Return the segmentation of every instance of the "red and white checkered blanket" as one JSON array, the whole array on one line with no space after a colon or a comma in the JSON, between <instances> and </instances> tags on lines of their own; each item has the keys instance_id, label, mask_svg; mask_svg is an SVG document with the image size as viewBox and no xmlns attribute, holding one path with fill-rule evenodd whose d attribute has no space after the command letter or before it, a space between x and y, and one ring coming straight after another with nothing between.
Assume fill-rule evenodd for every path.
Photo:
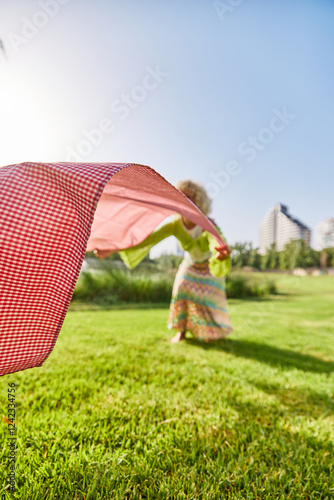
<instances>
[{"instance_id":1,"label":"red and white checkered blanket","mask_svg":"<svg viewBox=\"0 0 334 500\"><path fill-rule=\"evenodd\" d=\"M64 320L82 264L86 251L97 249L103 255L135 245L145 239L156 226L167 216L178 212L210 232L223 244L213 224L182 194L152 169L141 165L104 163L100 164L53 163L24 163L0 168L0 376L41 365L52 351Z\"/></svg>"}]
</instances>

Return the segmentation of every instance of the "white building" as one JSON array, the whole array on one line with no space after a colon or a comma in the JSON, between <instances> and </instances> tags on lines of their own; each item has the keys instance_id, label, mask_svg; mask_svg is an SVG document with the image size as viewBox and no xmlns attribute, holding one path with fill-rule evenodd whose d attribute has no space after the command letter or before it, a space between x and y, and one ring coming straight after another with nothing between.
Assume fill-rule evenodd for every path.
<instances>
[{"instance_id":1,"label":"white building","mask_svg":"<svg viewBox=\"0 0 334 500\"><path fill-rule=\"evenodd\" d=\"M316 229L315 246L316 250L321 250L325 248L329 248L334 247L334 218L328 218L318 224Z\"/></svg>"},{"instance_id":2,"label":"white building","mask_svg":"<svg viewBox=\"0 0 334 500\"><path fill-rule=\"evenodd\" d=\"M277 252L283 250L285 244L292 240L303 239L309 246L310 244L311 232L309 228L288 213L288 207L279 203L278 203L267 213L260 227L260 238L259 253L264 254L271 244L275 244Z\"/></svg>"}]
</instances>

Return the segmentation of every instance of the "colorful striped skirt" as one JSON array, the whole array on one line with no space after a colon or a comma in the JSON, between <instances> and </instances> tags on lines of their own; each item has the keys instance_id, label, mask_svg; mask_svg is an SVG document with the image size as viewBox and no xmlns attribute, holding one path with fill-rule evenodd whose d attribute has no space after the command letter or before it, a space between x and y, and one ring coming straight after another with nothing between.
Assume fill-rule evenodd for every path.
<instances>
[{"instance_id":1,"label":"colorful striped skirt","mask_svg":"<svg viewBox=\"0 0 334 500\"><path fill-rule=\"evenodd\" d=\"M233 330L230 324L225 287L225 278L212 276L209 270L209 266L208 261L190 264L187 260L183 260L177 272L174 283L168 323L169 328L184 332L189 331L195 338L209 342L221 339L225 337Z\"/></svg>"}]
</instances>

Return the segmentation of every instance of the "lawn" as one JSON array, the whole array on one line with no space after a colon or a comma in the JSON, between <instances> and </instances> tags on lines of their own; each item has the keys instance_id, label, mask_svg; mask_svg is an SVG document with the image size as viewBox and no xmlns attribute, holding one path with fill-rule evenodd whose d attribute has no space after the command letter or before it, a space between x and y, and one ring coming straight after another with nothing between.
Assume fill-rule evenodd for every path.
<instances>
[{"instance_id":1,"label":"lawn","mask_svg":"<svg viewBox=\"0 0 334 500\"><path fill-rule=\"evenodd\" d=\"M177 345L167 343L172 334L165 327L168 311L166 306L120 308L72 304L54 351L43 367L2 377L0 381L0 400L3 418L7 416L7 388L9 383L16 383L18 448L16 469L17 495L4 492L8 474L7 423L1 419L1 498L48 499L324 499L334 499L333 445L334 441L333 397L334 345L334 277L297 277L277 275L277 284L281 294L261 299L230 300L230 310L235 330L228 339L215 344L204 344L189 340Z\"/></svg>"}]
</instances>

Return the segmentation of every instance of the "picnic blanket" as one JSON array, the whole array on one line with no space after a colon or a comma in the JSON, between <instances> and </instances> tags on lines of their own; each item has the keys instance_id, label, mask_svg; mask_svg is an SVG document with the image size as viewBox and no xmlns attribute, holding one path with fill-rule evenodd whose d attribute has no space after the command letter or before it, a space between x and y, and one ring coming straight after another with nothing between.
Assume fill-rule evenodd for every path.
<instances>
[{"instance_id":1,"label":"picnic blanket","mask_svg":"<svg viewBox=\"0 0 334 500\"><path fill-rule=\"evenodd\" d=\"M105 256L113 252L136 245L145 239L157 225L170 215L177 212L209 231L223 244L213 224L192 202L150 167L135 164L91 163L27 163L0 167L0 376L42 365L54 347L64 320L81 268L86 251L99 250L100 255Z\"/></svg>"}]
</instances>

